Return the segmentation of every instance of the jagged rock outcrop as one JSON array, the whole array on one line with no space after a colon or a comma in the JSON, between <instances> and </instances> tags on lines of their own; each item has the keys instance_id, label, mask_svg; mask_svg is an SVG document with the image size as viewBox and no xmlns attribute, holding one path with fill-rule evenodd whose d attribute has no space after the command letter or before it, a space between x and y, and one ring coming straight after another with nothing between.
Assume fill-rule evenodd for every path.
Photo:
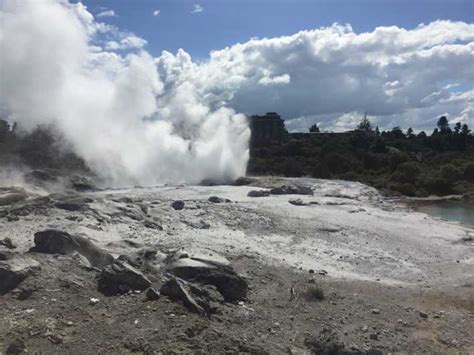
<instances>
[{"instance_id":1,"label":"jagged rock outcrop","mask_svg":"<svg viewBox=\"0 0 474 355\"><path fill-rule=\"evenodd\" d=\"M34 234L34 241L35 245L30 251L51 254L70 254L74 252L77 252L85 257L89 261L92 266L101 268L114 262L113 256L97 247L97 246L88 239L84 237L70 234L66 232L55 230L45 230Z\"/></svg>"},{"instance_id":2,"label":"jagged rock outcrop","mask_svg":"<svg viewBox=\"0 0 474 355\"><path fill-rule=\"evenodd\" d=\"M0 262L0 294L6 293L15 288L24 280L40 268L40 264L36 261L30 258L24 257L14 257Z\"/></svg>"},{"instance_id":3,"label":"jagged rock outcrop","mask_svg":"<svg viewBox=\"0 0 474 355\"><path fill-rule=\"evenodd\" d=\"M98 290L106 295L115 295L137 290L141 291L145 290L151 286L151 281L138 270L125 262L119 261L115 261L114 263L103 268L98 281Z\"/></svg>"}]
</instances>

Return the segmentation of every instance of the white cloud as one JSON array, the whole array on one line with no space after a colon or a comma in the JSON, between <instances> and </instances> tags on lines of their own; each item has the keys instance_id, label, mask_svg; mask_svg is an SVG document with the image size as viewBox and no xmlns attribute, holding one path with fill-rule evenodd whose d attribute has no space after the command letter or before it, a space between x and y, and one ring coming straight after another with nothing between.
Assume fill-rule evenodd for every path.
<instances>
[{"instance_id":1,"label":"white cloud","mask_svg":"<svg viewBox=\"0 0 474 355\"><path fill-rule=\"evenodd\" d=\"M279 75L271 77L272 76L265 76L259 79L258 83L265 86L274 85L285 84L289 84L291 79L289 75L287 74L282 74L284 75Z\"/></svg>"},{"instance_id":2,"label":"white cloud","mask_svg":"<svg viewBox=\"0 0 474 355\"><path fill-rule=\"evenodd\" d=\"M117 16L114 10L104 10L106 11L102 11L97 14L96 17L100 18L103 17L117 17Z\"/></svg>"},{"instance_id":3,"label":"white cloud","mask_svg":"<svg viewBox=\"0 0 474 355\"><path fill-rule=\"evenodd\" d=\"M157 59L160 68L171 70L162 75L171 76L178 81L192 81L211 105L228 105L238 111L250 114L276 110L288 120L305 117L312 121L320 122L327 129L341 129L340 121L349 124L348 117L358 117L367 110L375 123L388 128L394 125L424 129L432 128L438 115L447 112L453 117L460 117L473 122L472 111L465 110L471 100L465 96L452 96L452 88L471 86L474 81L474 24L446 21L437 21L411 29L395 27L378 27L374 31L360 34L354 32L350 25L334 25L330 27L298 32L292 35L273 38L255 39L212 52L208 61L198 65L193 64L191 58L181 53L175 56L167 54ZM295 128L294 123L286 122Z\"/></svg>"},{"instance_id":4,"label":"white cloud","mask_svg":"<svg viewBox=\"0 0 474 355\"><path fill-rule=\"evenodd\" d=\"M193 7L193 9L191 13L200 13L204 11L204 9L202 5L196 4Z\"/></svg>"},{"instance_id":5,"label":"white cloud","mask_svg":"<svg viewBox=\"0 0 474 355\"><path fill-rule=\"evenodd\" d=\"M158 17L161 11L160 10L157 10L153 11L153 16L155 16L156 17L157 15Z\"/></svg>"},{"instance_id":6,"label":"white cloud","mask_svg":"<svg viewBox=\"0 0 474 355\"><path fill-rule=\"evenodd\" d=\"M108 41L105 45L105 49L113 51L118 50L142 49L147 43L147 41L143 39L132 34L126 34L120 41L114 40Z\"/></svg>"}]
</instances>

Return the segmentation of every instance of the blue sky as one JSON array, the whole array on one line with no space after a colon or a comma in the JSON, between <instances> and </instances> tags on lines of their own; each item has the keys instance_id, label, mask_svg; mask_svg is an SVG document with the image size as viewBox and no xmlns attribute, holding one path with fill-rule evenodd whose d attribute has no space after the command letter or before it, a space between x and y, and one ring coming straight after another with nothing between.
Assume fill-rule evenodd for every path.
<instances>
[{"instance_id":1,"label":"blue sky","mask_svg":"<svg viewBox=\"0 0 474 355\"><path fill-rule=\"evenodd\" d=\"M117 17L101 17L101 21L117 25L120 29L132 32L148 41L147 50L155 56L159 56L162 50L174 52L181 47L193 56L193 60L202 60L207 58L210 51L246 41L253 37L274 37L292 34L300 30L317 28L335 23L350 23L356 33L371 32L375 27L394 25L408 29L416 27L419 23L427 23L439 19L445 19L470 23L474 22L474 0L326 0L203 0L199 1L183 0L83 0L89 11L96 15L105 9L114 11ZM192 12L196 5L202 6L202 12ZM157 17L152 14L155 10L161 11Z\"/></svg>"}]
</instances>

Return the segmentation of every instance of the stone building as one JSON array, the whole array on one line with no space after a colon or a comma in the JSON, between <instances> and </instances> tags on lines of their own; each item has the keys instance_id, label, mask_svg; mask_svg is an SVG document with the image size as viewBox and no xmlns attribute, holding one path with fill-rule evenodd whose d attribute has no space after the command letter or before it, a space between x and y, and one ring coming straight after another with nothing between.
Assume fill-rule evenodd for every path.
<instances>
[{"instance_id":1,"label":"stone building","mask_svg":"<svg viewBox=\"0 0 474 355\"><path fill-rule=\"evenodd\" d=\"M250 141L252 146L257 146L269 144L280 144L286 139L287 133L285 128L284 121L276 112L269 112L264 115L260 116L258 115L254 115L249 118L249 122L251 131L251 139Z\"/></svg>"}]
</instances>

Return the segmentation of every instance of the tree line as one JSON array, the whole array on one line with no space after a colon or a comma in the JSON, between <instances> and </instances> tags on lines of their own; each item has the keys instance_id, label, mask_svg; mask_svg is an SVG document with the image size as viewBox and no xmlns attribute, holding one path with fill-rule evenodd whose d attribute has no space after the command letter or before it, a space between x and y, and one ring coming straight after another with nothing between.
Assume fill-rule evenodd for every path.
<instances>
[{"instance_id":1,"label":"tree line","mask_svg":"<svg viewBox=\"0 0 474 355\"><path fill-rule=\"evenodd\" d=\"M314 134L300 135L298 139L292 139L291 133L286 143L280 145L270 144L258 147L251 147L248 173L258 175L309 176L317 178L342 179L362 182L391 193L422 197L430 195L464 194L468 196L474 196L474 138L468 125L457 122L452 129L446 117L442 116L437 120L436 125L430 135L422 131L415 134L411 127L404 131L399 126L382 132L377 127L373 128L370 121L365 116L354 130L340 134ZM309 128L312 134L320 131L316 124Z\"/></svg>"}]
</instances>

